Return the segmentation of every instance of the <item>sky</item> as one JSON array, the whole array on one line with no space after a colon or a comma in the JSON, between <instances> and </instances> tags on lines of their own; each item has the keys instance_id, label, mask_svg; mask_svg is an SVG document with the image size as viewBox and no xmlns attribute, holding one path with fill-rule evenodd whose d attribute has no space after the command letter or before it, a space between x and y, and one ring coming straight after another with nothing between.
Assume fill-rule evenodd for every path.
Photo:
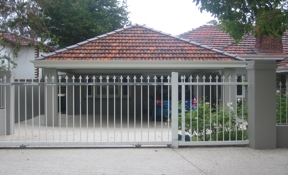
<instances>
[{"instance_id":1,"label":"sky","mask_svg":"<svg viewBox=\"0 0 288 175\"><path fill-rule=\"evenodd\" d=\"M201 13L196 4L191 1L193 0L127 0L128 8L129 13L130 11L130 21L134 24L138 24L142 25L144 24L148 27L167 33L174 35L178 35L196 28L207 23L209 21L214 19L209 13L203 12Z\"/></svg>"}]
</instances>

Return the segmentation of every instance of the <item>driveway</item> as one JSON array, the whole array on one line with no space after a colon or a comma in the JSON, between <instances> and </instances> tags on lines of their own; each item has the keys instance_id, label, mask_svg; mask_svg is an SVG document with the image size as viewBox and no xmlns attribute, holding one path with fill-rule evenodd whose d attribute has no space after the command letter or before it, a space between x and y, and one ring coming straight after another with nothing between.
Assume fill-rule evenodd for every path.
<instances>
[{"instance_id":1,"label":"driveway","mask_svg":"<svg viewBox=\"0 0 288 175\"><path fill-rule=\"evenodd\" d=\"M244 147L231 147L181 148L177 149L165 148L134 148L118 148L84 149L0 149L0 174L27 174L31 175L36 174L59 174L63 175L68 174L131 174L149 174L164 175L168 174L175 175L199 175L233 175L251 175L255 174L268 175L288 175L288 149L262 150L255 150Z\"/></svg>"}]
</instances>

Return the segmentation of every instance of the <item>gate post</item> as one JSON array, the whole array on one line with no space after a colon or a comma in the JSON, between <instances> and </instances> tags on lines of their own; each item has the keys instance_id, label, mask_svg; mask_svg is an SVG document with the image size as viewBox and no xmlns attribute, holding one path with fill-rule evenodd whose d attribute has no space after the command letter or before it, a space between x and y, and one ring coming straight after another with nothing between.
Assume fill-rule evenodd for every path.
<instances>
[{"instance_id":1,"label":"gate post","mask_svg":"<svg viewBox=\"0 0 288 175\"><path fill-rule=\"evenodd\" d=\"M45 89L45 116L47 120L47 124L46 122L44 123L48 126L57 126L59 125L58 108L58 90L56 86L55 85L47 86L46 84ZM58 70L50 68L52 69L45 68L47 69L44 69L44 73L46 78L46 82L44 83L53 83L52 77L54 77L54 83L56 83L58 79L57 75L57 71Z\"/></svg>"},{"instance_id":2,"label":"gate post","mask_svg":"<svg viewBox=\"0 0 288 175\"><path fill-rule=\"evenodd\" d=\"M0 135L10 135L14 134L14 128L15 108L15 92L14 85L11 84L10 86L3 85L2 87L6 89L6 95L2 90L1 98L2 98L6 97L6 101L3 101L4 109L3 113L0 114ZM10 71L1 71L0 73L0 77L2 77L6 76L6 80L4 80L4 83L13 83L14 81L14 72ZM3 114L6 113L6 115Z\"/></svg>"},{"instance_id":3,"label":"gate post","mask_svg":"<svg viewBox=\"0 0 288 175\"><path fill-rule=\"evenodd\" d=\"M172 90L171 96L172 98L172 104L171 108L172 112L172 148L178 148L178 72L172 72L171 78Z\"/></svg>"},{"instance_id":4,"label":"gate post","mask_svg":"<svg viewBox=\"0 0 288 175\"><path fill-rule=\"evenodd\" d=\"M255 60L249 62L247 66L247 73L249 85L248 88L248 129L249 147L256 149L276 149L276 62L269 60Z\"/></svg>"}]
</instances>

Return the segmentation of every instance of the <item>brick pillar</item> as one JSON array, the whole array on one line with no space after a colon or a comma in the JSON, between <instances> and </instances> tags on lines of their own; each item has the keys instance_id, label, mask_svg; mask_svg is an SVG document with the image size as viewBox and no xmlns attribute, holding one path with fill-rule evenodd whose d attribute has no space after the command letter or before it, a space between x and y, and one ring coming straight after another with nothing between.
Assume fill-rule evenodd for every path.
<instances>
[{"instance_id":1,"label":"brick pillar","mask_svg":"<svg viewBox=\"0 0 288 175\"><path fill-rule=\"evenodd\" d=\"M276 61L268 61L258 60L256 61L250 61L247 66L247 75L249 84L248 89L248 131L249 147L256 149L276 149Z\"/></svg>"}]
</instances>

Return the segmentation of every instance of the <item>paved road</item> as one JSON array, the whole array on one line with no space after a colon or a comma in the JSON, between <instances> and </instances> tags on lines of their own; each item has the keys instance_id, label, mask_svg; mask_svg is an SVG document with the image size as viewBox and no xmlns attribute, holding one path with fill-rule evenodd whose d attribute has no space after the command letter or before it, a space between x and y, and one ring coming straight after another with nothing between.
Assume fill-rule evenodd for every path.
<instances>
[{"instance_id":1,"label":"paved road","mask_svg":"<svg viewBox=\"0 0 288 175\"><path fill-rule=\"evenodd\" d=\"M200 174L234 175L239 174L251 175L255 174L280 175L288 175L288 149L264 150L255 150L244 147L227 147L181 148L177 149L165 148L106 148L84 149L0 149L0 174L25 174L29 175L38 174L59 174L63 175L68 174L99 174L103 175L116 174L151 174L162 175L170 174L177 175L182 174L186 175L191 174L195 175Z\"/></svg>"}]
</instances>

